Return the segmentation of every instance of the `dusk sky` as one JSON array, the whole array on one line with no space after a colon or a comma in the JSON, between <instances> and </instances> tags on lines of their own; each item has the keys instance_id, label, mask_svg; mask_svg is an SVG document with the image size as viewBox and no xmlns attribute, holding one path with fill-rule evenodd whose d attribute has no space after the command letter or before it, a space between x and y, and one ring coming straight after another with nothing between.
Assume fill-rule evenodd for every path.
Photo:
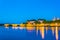
<instances>
[{"instance_id":1,"label":"dusk sky","mask_svg":"<svg viewBox=\"0 0 60 40\"><path fill-rule=\"evenodd\" d=\"M54 16L59 17L60 19L60 0L0 0L0 23L21 23L27 21L25 20L33 19L44 18L42 19L52 20Z\"/></svg>"}]
</instances>

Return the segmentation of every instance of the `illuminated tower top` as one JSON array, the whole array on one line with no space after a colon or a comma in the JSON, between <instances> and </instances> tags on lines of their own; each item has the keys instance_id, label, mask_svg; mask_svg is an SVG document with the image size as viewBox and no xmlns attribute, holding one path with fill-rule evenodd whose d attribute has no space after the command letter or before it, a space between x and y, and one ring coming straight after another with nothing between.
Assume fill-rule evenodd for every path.
<instances>
[{"instance_id":1,"label":"illuminated tower top","mask_svg":"<svg viewBox=\"0 0 60 40\"><path fill-rule=\"evenodd\" d=\"M56 16L55 18L54 16L53 21L57 20Z\"/></svg>"}]
</instances>

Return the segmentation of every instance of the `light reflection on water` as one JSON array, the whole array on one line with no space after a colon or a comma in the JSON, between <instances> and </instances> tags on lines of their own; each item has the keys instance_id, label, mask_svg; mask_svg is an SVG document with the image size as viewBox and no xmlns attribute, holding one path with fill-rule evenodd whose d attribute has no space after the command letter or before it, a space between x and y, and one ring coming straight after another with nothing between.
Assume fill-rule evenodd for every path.
<instances>
[{"instance_id":1,"label":"light reflection on water","mask_svg":"<svg viewBox=\"0 0 60 40\"><path fill-rule=\"evenodd\" d=\"M20 27L8 27L10 28L6 27L0 27L0 40L60 40L59 36L60 38L60 33L57 26L54 31L54 27L53 26L51 30L46 27L46 29L44 29L44 27L39 28L39 31L38 28L33 30L27 30L26 28Z\"/></svg>"}]
</instances>

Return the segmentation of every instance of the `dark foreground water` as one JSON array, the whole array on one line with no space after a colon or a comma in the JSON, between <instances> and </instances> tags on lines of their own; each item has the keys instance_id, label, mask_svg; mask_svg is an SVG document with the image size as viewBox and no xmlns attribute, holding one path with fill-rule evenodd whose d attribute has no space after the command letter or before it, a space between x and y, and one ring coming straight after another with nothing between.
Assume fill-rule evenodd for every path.
<instances>
[{"instance_id":1,"label":"dark foreground water","mask_svg":"<svg viewBox=\"0 0 60 40\"><path fill-rule=\"evenodd\" d=\"M53 36L52 31L53 30L48 30L46 35L46 29L44 33L45 34L44 37L44 39L42 39L40 32L41 31L38 31L38 35L36 34L36 30L30 31L29 31L25 29L21 30L19 29L15 29L2 27L0 25L0 40L52 40L56 40L55 34L55 32ZM59 39L60 40L60 30L58 33Z\"/></svg>"}]
</instances>

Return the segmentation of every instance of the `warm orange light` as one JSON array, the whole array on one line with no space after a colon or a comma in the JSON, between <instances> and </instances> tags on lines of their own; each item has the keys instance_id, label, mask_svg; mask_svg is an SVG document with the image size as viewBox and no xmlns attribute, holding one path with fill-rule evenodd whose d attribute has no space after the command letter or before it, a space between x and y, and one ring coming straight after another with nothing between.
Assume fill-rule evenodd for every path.
<instances>
[{"instance_id":1,"label":"warm orange light","mask_svg":"<svg viewBox=\"0 0 60 40\"><path fill-rule=\"evenodd\" d=\"M34 30L34 25L30 23L29 23L27 24L26 25L26 29L29 30Z\"/></svg>"},{"instance_id":2,"label":"warm orange light","mask_svg":"<svg viewBox=\"0 0 60 40\"><path fill-rule=\"evenodd\" d=\"M58 40L58 27L56 27L56 32L55 30L56 36L56 40Z\"/></svg>"},{"instance_id":3,"label":"warm orange light","mask_svg":"<svg viewBox=\"0 0 60 40\"><path fill-rule=\"evenodd\" d=\"M54 27L51 27L52 31L53 36L54 34Z\"/></svg>"},{"instance_id":4,"label":"warm orange light","mask_svg":"<svg viewBox=\"0 0 60 40\"><path fill-rule=\"evenodd\" d=\"M21 24L20 23L19 28L17 24L12 24L13 27L11 28L15 29L19 29L17 28L22 29L26 28L26 29L31 31L32 30L36 29L37 36L38 34L38 30L40 30L40 33L42 37L43 40L44 38L44 31L46 28L46 33L48 29L51 29L52 31L53 36L54 34L54 30L56 34L55 33L56 37L56 40L58 40L58 29L60 29L58 26L60 26L56 23L47 24L45 25L44 23L38 24L33 24L29 22L27 23L29 24ZM3 25L6 27L7 27L10 25L8 24ZM47 25L53 26L49 28ZM45 26L46 26L46 27L45 28ZM55 26L55 27L54 28L54 26Z\"/></svg>"},{"instance_id":5,"label":"warm orange light","mask_svg":"<svg viewBox=\"0 0 60 40\"><path fill-rule=\"evenodd\" d=\"M25 27L25 24L20 24L20 27Z\"/></svg>"},{"instance_id":6,"label":"warm orange light","mask_svg":"<svg viewBox=\"0 0 60 40\"><path fill-rule=\"evenodd\" d=\"M15 24L12 24L12 27L17 27L19 25Z\"/></svg>"},{"instance_id":7,"label":"warm orange light","mask_svg":"<svg viewBox=\"0 0 60 40\"><path fill-rule=\"evenodd\" d=\"M40 27L40 33L42 37L43 40L44 38L44 27Z\"/></svg>"},{"instance_id":8,"label":"warm orange light","mask_svg":"<svg viewBox=\"0 0 60 40\"><path fill-rule=\"evenodd\" d=\"M4 24L5 27L8 27L10 25L8 24Z\"/></svg>"}]
</instances>

